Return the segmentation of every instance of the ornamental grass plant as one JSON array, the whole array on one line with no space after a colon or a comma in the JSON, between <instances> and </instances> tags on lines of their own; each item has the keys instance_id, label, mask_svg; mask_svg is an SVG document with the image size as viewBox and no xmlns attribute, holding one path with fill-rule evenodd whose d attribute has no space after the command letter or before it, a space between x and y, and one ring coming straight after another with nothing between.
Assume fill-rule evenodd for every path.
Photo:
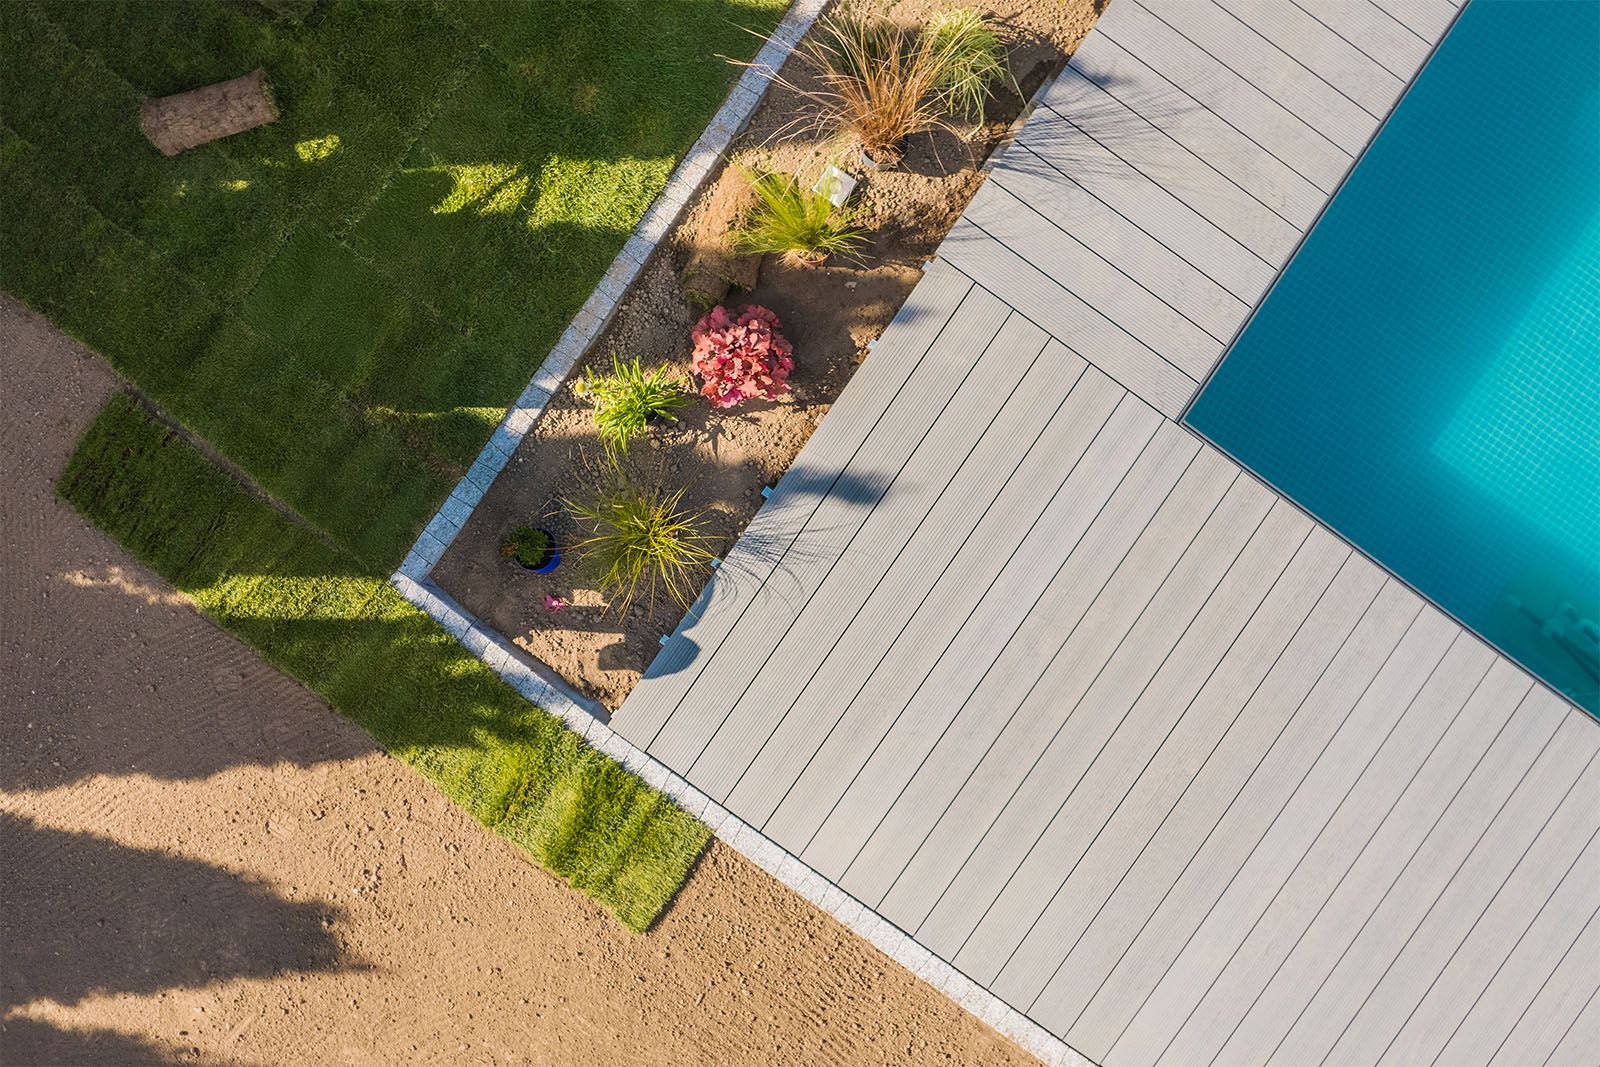
<instances>
[{"instance_id":1,"label":"ornamental grass plant","mask_svg":"<svg viewBox=\"0 0 1600 1067\"><path fill-rule=\"evenodd\" d=\"M574 391L588 398L594 408L593 416L597 434L609 452L624 453L630 441L646 433L650 423L658 419L677 420L673 412L691 402L687 379L664 363L646 371L637 357L625 362L618 353L612 353L612 370L608 373L597 373L592 366L574 386Z\"/></svg>"},{"instance_id":2,"label":"ornamental grass plant","mask_svg":"<svg viewBox=\"0 0 1600 1067\"><path fill-rule=\"evenodd\" d=\"M994 85L1006 75L1000 39L993 26L983 15L973 8L954 8L934 14L921 33L929 39L933 52L943 57L943 69L935 87L942 96L946 110L970 122L982 121L984 107Z\"/></svg>"},{"instance_id":3,"label":"ornamental grass plant","mask_svg":"<svg viewBox=\"0 0 1600 1067\"><path fill-rule=\"evenodd\" d=\"M749 184L759 200L743 224L732 232L734 245L742 251L783 254L796 261L815 267L832 255L851 256L858 252L865 240L866 229L858 225L866 213L854 206L837 207L825 196L805 187L793 176L770 172L752 176Z\"/></svg>"},{"instance_id":4,"label":"ornamental grass plant","mask_svg":"<svg viewBox=\"0 0 1600 1067\"><path fill-rule=\"evenodd\" d=\"M705 534L703 515L687 511L682 505L685 489L642 488L613 464L604 482L589 498L563 501L564 508L587 532L573 547L581 562L611 606L624 613L632 607L643 586L649 604L653 607L659 594L664 592L678 605L687 607L698 587L697 574L715 559L710 538Z\"/></svg>"},{"instance_id":5,"label":"ornamental grass plant","mask_svg":"<svg viewBox=\"0 0 1600 1067\"><path fill-rule=\"evenodd\" d=\"M1004 72L999 41L991 23L973 8L957 8L942 12L917 32L906 30L882 15L857 9L827 16L818 22L817 32L803 43L798 52L810 68L815 83L803 85L767 70L773 80L810 101L811 113L795 123L801 131L844 134L857 144L868 166L893 167L904 157L906 139L915 134L941 129L957 133L950 116L978 119L992 83Z\"/></svg>"}]
</instances>

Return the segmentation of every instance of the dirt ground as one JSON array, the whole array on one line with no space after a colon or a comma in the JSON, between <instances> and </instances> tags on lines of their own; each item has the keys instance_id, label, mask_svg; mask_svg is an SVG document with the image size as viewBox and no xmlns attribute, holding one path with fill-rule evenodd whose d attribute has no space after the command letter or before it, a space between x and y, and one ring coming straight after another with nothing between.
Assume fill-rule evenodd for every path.
<instances>
[{"instance_id":1,"label":"dirt ground","mask_svg":"<svg viewBox=\"0 0 1600 1067\"><path fill-rule=\"evenodd\" d=\"M57 500L50 485L79 435L117 383L104 365L8 298L0 297L0 372L9 408L0 439L0 903L0 1063L25 1064L769 1064L1020 1064L1024 1054L738 855L715 844L656 930L637 937L488 833L305 690L267 666Z\"/></svg>"},{"instance_id":2,"label":"dirt ground","mask_svg":"<svg viewBox=\"0 0 1600 1067\"><path fill-rule=\"evenodd\" d=\"M913 136L901 166L865 174L852 202L865 212L870 237L857 263L834 257L822 269L793 265L772 254L761 259L754 289L732 292L722 301L735 310L754 303L775 311L796 355L788 394L776 401L752 401L730 411L715 411L698 399L629 452L633 478L643 484L686 489L684 508L703 515L718 554L725 553L759 508L762 488L777 482L921 276L921 269L982 182L980 167L1035 89L1062 65L1097 18L1097 0L996 0L987 7L1000 28L1014 85L998 87L981 124ZM564 514L563 498L580 497L599 480L600 456L589 405L567 386L557 393L432 575L436 581L474 613L553 668L580 690L615 711L681 618L683 607L664 597L653 605L640 601L625 615L613 609L570 557L551 575L528 574L498 553L507 530L526 523L541 524L567 545L583 534ZM622 300L616 316L568 381L576 380L587 366L608 370L614 351L689 373L690 329L705 307L686 294L680 279L696 252L720 243L739 210L740 167L802 175L809 185L834 158L853 166L838 144L793 125L810 108L798 93L775 83L729 154L730 164L704 190ZM918 26L949 0L899 0L884 9L905 26ZM791 56L782 76L802 86L809 84L805 61ZM571 605L553 614L545 608L546 595L559 596Z\"/></svg>"}]
</instances>

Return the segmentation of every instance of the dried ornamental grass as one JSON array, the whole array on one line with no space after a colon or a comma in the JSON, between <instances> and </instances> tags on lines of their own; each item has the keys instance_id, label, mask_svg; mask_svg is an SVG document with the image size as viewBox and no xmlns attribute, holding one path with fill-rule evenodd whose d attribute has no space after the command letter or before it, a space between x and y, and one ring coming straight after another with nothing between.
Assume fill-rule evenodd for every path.
<instances>
[{"instance_id":1,"label":"dried ornamental grass","mask_svg":"<svg viewBox=\"0 0 1600 1067\"><path fill-rule=\"evenodd\" d=\"M909 33L881 15L850 13L825 17L798 51L816 78L817 87L801 86L770 70L763 71L775 82L811 102L812 113L794 124L807 131L844 133L855 141L869 165L895 166L903 156L907 137L941 128L956 133L948 118L952 111L970 118L979 117L991 83L1003 73L998 38L989 22L974 10L962 8L941 13L919 32Z\"/></svg>"}]
</instances>

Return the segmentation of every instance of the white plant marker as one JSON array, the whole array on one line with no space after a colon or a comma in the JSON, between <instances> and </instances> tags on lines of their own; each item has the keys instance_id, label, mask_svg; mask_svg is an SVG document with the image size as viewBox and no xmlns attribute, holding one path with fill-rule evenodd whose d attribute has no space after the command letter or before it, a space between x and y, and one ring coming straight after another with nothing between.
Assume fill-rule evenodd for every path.
<instances>
[{"instance_id":1,"label":"white plant marker","mask_svg":"<svg viewBox=\"0 0 1600 1067\"><path fill-rule=\"evenodd\" d=\"M825 169L813 189L816 193L825 197L836 207L841 207L857 185L857 179L831 163Z\"/></svg>"}]
</instances>

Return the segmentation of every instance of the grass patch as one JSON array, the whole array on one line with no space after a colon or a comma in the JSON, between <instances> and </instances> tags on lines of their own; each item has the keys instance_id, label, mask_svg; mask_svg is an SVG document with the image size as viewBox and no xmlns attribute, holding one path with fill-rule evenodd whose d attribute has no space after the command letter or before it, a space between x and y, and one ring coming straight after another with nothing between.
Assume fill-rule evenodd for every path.
<instances>
[{"instance_id":1,"label":"grass patch","mask_svg":"<svg viewBox=\"0 0 1600 1067\"><path fill-rule=\"evenodd\" d=\"M0 18L0 243L0 284L77 336L310 525L288 519L124 397L107 405L59 481L64 497L276 666L303 681L475 816L640 930L669 902L709 837L707 829L527 702L384 580L485 441L724 97L736 73L720 56L749 57L781 17L787 0L540 0L368 2L361 0L17 1ZM138 124L139 101L230 78L264 66L282 115L277 123L166 159L144 140Z\"/></svg>"},{"instance_id":2,"label":"grass patch","mask_svg":"<svg viewBox=\"0 0 1600 1067\"><path fill-rule=\"evenodd\" d=\"M671 899L709 838L709 829L526 701L440 627L347 552L332 546L240 486L175 433L151 418L127 396L112 399L85 436L60 478L59 491L79 511L195 600L206 613L364 727L388 752L412 765L480 821L525 849L535 860L599 901L633 930L646 929Z\"/></svg>"},{"instance_id":3,"label":"grass patch","mask_svg":"<svg viewBox=\"0 0 1600 1067\"><path fill-rule=\"evenodd\" d=\"M165 408L375 571L393 566L482 445L721 101L737 72L718 56L749 57L781 16L786 0L656 0L364 3L357 0L214 0L161 4L140 0L10 2L0 23L0 181L8 192L0 209L0 284L96 349ZM283 114L280 122L169 158L160 157L138 130L138 101L233 77L264 66Z\"/></svg>"}]
</instances>

